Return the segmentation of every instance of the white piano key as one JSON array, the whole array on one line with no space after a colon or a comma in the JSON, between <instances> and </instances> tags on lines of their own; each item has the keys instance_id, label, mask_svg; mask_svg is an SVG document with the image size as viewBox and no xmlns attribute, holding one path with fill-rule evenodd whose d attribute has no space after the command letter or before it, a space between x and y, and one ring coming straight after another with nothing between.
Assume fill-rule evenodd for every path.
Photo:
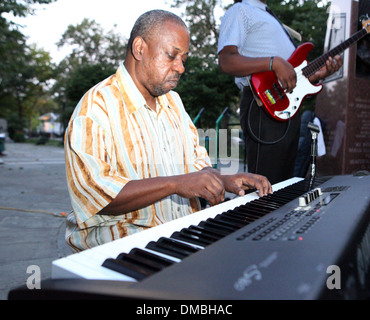
<instances>
[{"instance_id":1,"label":"white piano key","mask_svg":"<svg viewBox=\"0 0 370 320\"><path fill-rule=\"evenodd\" d=\"M92 265L86 265L81 258L81 256L78 257L80 258L74 259L78 256L73 257L69 256L69 257L60 259L53 261L52 266L52 279L60 279L81 278L93 280L106 280L129 281L136 281L135 279L103 267L100 265L90 264Z\"/></svg>"}]
</instances>

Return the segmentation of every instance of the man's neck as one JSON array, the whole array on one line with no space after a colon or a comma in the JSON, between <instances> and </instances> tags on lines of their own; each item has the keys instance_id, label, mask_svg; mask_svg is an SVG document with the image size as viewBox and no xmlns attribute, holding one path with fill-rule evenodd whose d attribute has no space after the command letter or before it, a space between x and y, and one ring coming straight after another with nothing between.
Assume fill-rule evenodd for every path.
<instances>
[{"instance_id":1,"label":"man's neck","mask_svg":"<svg viewBox=\"0 0 370 320\"><path fill-rule=\"evenodd\" d=\"M135 71L136 66L133 62L134 60L131 56L127 56L124 62L124 65L127 71L131 77L133 81L145 100L147 105L156 112L156 99L157 97L152 96L149 92L141 83L137 78L136 75L136 69Z\"/></svg>"}]
</instances>

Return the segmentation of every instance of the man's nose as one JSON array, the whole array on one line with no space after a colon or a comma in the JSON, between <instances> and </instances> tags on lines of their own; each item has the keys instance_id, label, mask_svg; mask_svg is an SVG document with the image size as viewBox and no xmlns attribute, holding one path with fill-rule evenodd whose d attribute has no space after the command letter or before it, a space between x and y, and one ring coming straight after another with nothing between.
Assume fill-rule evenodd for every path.
<instances>
[{"instance_id":1,"label":"man's nose","mask_svg":"<svg viewBox=\"0 0 370 320\"><path fill-rule=\"evenodd\" d=\"M181 58L181 57L177 56L175 60L173 65L173 69L179 73L180 75L184 73L185 69L184 64Z\"/></svg>"}]
</instances>

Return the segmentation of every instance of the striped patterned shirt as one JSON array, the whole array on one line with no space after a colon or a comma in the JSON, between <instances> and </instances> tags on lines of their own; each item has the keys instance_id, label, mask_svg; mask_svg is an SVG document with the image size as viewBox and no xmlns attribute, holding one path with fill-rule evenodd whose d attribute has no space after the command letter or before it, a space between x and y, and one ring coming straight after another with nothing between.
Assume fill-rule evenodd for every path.
<instances>
[{"instance_id":1,"label":"striped patterned shirt","mask_svg":"<svg viewBox=\"0 0 370 320\"><path fill-rule=\"evenodd\" d=\"M78 251L108 242L189 214L199 210L199 202L195 199L186 199L173 194L145 208L121 215L101 215L97 213L111 202L130 180L143 179L161 176L171 176L193 172L212 165L207 153L199 143L198 133L184 107L178 94L172 91L157 98L157 107L155 111L148 107L145 100L122 63L116 73L89 90L77 105L67 128L65 138L66 166L67 180L73 212L67 218L66 240L72 248Z\"/></svg>"}]
</instances>

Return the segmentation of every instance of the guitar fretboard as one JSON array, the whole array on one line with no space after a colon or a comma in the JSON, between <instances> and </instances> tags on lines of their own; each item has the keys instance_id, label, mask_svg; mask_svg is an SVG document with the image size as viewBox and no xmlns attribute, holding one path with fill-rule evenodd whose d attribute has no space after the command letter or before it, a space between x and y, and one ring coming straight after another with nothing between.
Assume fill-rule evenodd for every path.
<instances>
[{"instance_id":1,"label":"guitar fretboard","mask_svg":"<svg viewBox=\"0 0 370 320\"><path fill-rule=\"evenodd\" d=\"M326 62L329 57L333 57L338 54L342 52L353 44L358 41L362 38L367 34L367 29L363 29L357 32L348 39L329 51L323 55L319 57L314 60L304 68L302 70L303 75L308 78L314 74L325 65Z\"/></svg>"}]
</instances>

